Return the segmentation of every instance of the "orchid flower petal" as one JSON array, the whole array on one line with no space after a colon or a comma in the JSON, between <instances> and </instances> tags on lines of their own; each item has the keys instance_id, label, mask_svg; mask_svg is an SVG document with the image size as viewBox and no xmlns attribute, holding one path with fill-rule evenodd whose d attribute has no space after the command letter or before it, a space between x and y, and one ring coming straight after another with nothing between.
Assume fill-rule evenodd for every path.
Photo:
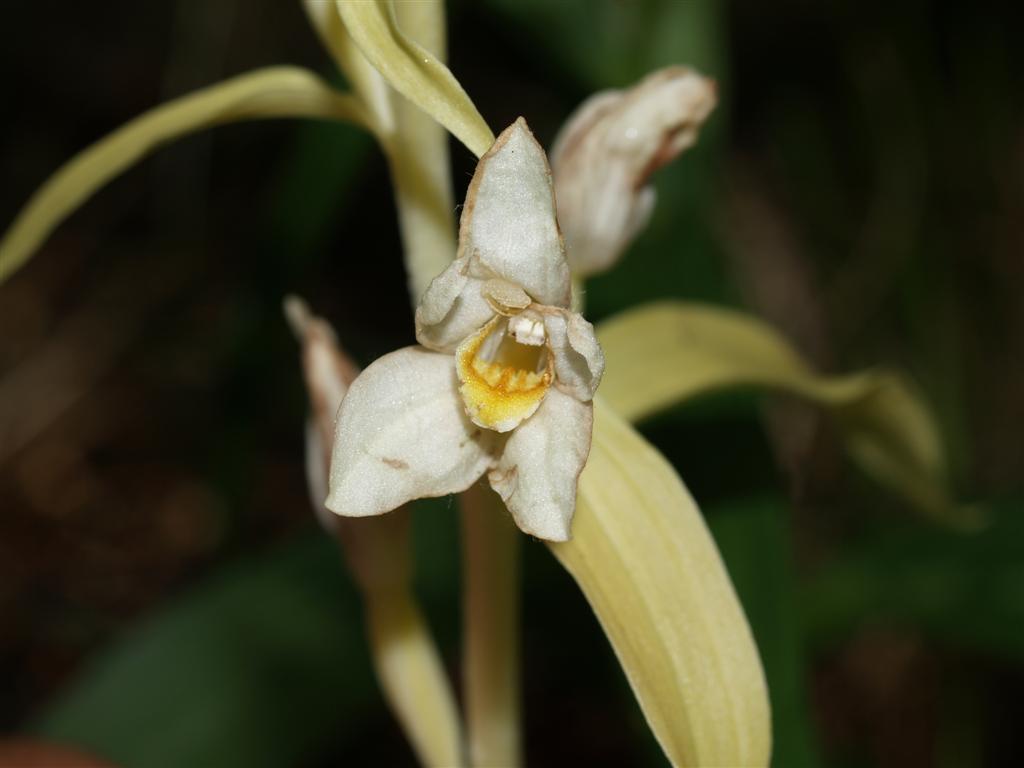
<instances>
[{"instance_id":1,"label":"orchid flower petal","mask_svg":"<svg viewBox=\"0 0 1024 768\"><path fill-rule=\"evenodd\" d=\"M734 311L704 305L665 302L627 311L599 325L598 337L610 363L602 385L602 396L624 417L634 421L675 404L709 392L738 387L758 387L791 393L808 399L828 409L836 420L851 456L866 472L903 495L912 506L946 523L974 528L980 521L978 509L956 505L949 492L946 456L933 416L910 383L891 373L872 371L837 377L818 376L778 332L765 323Z\"/></svg>"},{"instance_id":2,"label":"orchid flower petal","mask_svg":"<svg viewBox=\"0 0 1024 768\"><path fill-rule=\"evenodd\" d=\"M453 262L430 283L417 308L415 316L417 340L425 346L439 352L453 353L461 342L478 331L495 314L482 292L486 279L472 275L473 259L464 257Z\"/></svg>"},{"instance_id":3,"label":"orchid flower petal","mask_svg":"<svg viewBox=\"0 0 1024 768\"><path fill-rule=\"evenodd\" d=\"M509 438L498 464L488 475L489 483L503 499L519 528L528 534L550 541L565 541L570 538L571 524L576 504L577 482L590 450L592 423L592 406L552 388L534 415L518 427Z\"/></svg>"},{"instance_id":4,"label":"orchid flower petal","mask_svg":"<svg viewBox=\"0 0 1024 768\"><path fill-rule=\"evenodd\" d=\"M771 746L770 712L764 676L754 641L724 565L696 504L670 464L599 397L596 401L592 452L579 481L579 499L570 542L549 544L551 550L580 586L608 637L651 729L673 766L768 766Z\"/></svg>"},{"instance_id":5,"label":"orchid flower petal","mask_svg":"<svg viewBox=\"0 0 1024 768\"><path fill-rule=\"evenodd\" d=\"M271 67L236 77L168 102L134 119L67 162L39 189L22 210L0 242L0 282L23 264L62 221L101 187L159 146L200 129L220 124L251 119L290 117L313 117L347 121L366 126L370 124L362 107L355 99L332 88L317 75L298 67Z\"/></svg>"},{"instance_id":6,"label":"orchid flower petal","mask_svg":"<svg viewBox=\"0 0 1024 768\"><path fill-rule=\"evenodd\" d=\"M523 119L519 119L496 139L492 148L481 158L467 192L459 233L459 257L475 257L496 276L518 285L541 304L566 307L569 303L571 287L564 249L555 214L555 204L550 173L545 155Z\"/></svg>"},{"instance_id":7,"label":"orchid flower petal","mask_svg":"<svg viewBox=\"0 0 1024 768\"><path fill-rule=\"evenodd\" d=\"M604 355L595 335L594 327L579 314L566 311L545 313L544 322L554 360L556 387L582 401L587 401L592 398L603 375L605 364Z\"/></svg>"},{"instance_id":8,"label":"orchid flower petal","mask_svg":"<svg viewBox=\"0 0 1024 768\"><path fill-rule=\"evenodd\" d=\"M688 69L676 66L653 72L629 90L601 92L590 98L569 118L555 142L550 156L558 200L558 215L565 237L569 262L575 275L584 276L608 269L649 221L656 195L647 182L652 173L695 143L699 129L716 103L715 83Z\"/></svg>"},{"instance_id":9,"label":"orchid flower petal","mask_svg":"<svg viewBox=\"0 0 1024 768\"><path fill-rule=\"evenodd\" d=\"M458 394L452 357L411 346L381 357L362 372L352 384L338 414L329 480L330 492L325 505L332 511L343 516L358 517L385 513L412 499L440 496L465 490L492 464L490 434L470 424Z\"/></svg>"},{"instance_id":10,"label":"orchid flower petal","mask_svg":"<svg viewBox=\"0 0 1024 768\"><path fill-rule=\"evenodd\" d=\"M493 142L493 134L459 83L445 65L434 55L402 34L396 23L391 3L384 0L365 0L358 2L339 1L335 4L349 33L366 57L394 89L444 126L479 158Z\"/></svg>"}]
</instances>

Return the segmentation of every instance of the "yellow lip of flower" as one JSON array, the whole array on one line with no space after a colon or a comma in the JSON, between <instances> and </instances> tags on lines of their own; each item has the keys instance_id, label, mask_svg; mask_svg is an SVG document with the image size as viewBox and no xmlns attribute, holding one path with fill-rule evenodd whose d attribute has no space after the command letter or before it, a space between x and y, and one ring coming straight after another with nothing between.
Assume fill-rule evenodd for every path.
<instances>
[{"instance_id":1,"label":"yellow lip of flower","mask_svg":"<svg viewBox=\"0 0 1024 768\"><path fill-rule=\"evenodd\" d=\"M554 358L543 344L521 343L508 332L499 329L499 324L514 322L498 315L462 343L456 352L456 370L461 384L459 390L471 420L479 426L499 432L509 432L537 410L553 380ZM539 370L543 361L543 370Z\"/></svg>"}]
</instances>

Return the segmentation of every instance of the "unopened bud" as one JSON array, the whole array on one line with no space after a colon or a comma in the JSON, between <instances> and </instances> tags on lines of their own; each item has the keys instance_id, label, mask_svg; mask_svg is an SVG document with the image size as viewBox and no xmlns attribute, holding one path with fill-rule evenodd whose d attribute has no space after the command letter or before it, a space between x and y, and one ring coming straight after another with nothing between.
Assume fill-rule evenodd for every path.
<instances>
[{"instance_id":1,"label":"unopened bud","mask_svg":"<svg viewBox=\"0 0 1024 768\"><path fill-rule=\"evenodd\" d=\"M326 321L313 315L302 300L294 296L288 296L284 303L285 316L302 347L302 367L310 403L310 412L306 430L306 470L311 500L319 520L328 531L336 533L338 529L338 517L324 507L327 491L327 474L334 435L334 424L337 412L351 384L359 373L358 367L351 361L340 347L333 329Z\"/></svg>"},{"instance_id":2,"label":"unopened bud","mask_svg":"<svg viewBox=\"0 0 1024 768\"><path fill-rule=\"evenodd\" d=\"M577 109L560 131L550 155L557 200L558 218L566 244L568 261L575 276L585 276L609 269L651 218L656 194L648 182L651 175L696 142L699 129L717 102L714 82L685 67L670 67L650 74L631 89L597 93Z\"/></svg>"}]
</instances>

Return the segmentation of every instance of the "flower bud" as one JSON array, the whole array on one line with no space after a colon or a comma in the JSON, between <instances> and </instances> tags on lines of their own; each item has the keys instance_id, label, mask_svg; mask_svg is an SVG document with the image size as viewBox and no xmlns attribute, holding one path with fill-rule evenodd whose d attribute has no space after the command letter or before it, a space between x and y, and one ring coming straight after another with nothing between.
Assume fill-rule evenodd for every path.
<instances>
[{"instance_id":1,"label":"flower bud","mask_svg":"<svg viewBox=\"0 0 1024 768\"><path fill-rule=\"evenodd\" d=\"M647 184L651 174L695 143L700 126L716 104L716 90L714 82L687 68L675 66L656 71L628 90L598 92L577 109L560 131L550 155L557 200L557 214L566 245L569 264L575 276L585 276L609 269L649 220L655 203L655 190Z\"/></svg>"},{"instance_id":2,"label":"flower bud","mask_svg":"<svg viewBox=\"0 0 1024 768\"><path fill-rule=\"evenodd\" d=\"M284 303L285 315L302 348L302 367L310 404L310 412L306 430L306 461L307 479L313 507L322 526L332 533L338 533L338 518L324 507L327 490L326 478L334 436L334 423L337 412L353 380L357 377L359 370L339 346L335 333L327 321L313 315L302 300L294 296L288 296Z\"/></svg>"},{"instance_id":3,"label":"flower bud","mask_svg":"<svg viewBox=\"0 0 1024 768\"><path fill-rule=\"evenodd\" d=\"M335 422L338 409L360 371L339 344L334 330L326 320L312 314L305 303L296 296L288 296L284 303L285 315L302 347L302 367L310 403L310 413L306 428L306 465L308 489L318 520L326 531L335 536L341 545L349 568L365 594L386 593L402 586L408 581L410 570L408 515L390 515L386 519L354 520L340 517L326 508L324 502L327 496L327 478L335 436Z\"/></svg>"}]
</instances>

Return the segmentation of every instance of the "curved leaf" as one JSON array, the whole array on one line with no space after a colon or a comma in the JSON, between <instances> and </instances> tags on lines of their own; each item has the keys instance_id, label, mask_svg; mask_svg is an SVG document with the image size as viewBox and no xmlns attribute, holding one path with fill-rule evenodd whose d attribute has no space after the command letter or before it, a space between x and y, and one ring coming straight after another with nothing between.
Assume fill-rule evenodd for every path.
<instances>
[{"instance_id":1,"label":"curved leaf","mask_svg":"<svg viewBox=\"0 0 1024 768\"><path fill-rule=\"evenodd\" d=\"M350 86L360 98L375 122L378 132L385 136L393 131L394 121L390 89L380 74L369 62L357 47L345 28L336 5L328 0L303 0L304 9L310 22L321 42L344 74Z\"/></svg>"},{"instance_id":2,"label":"curved leaf","mask_svg":"<svg viewBox=\"0 0 1024 768\"><path fill-rule=\"evenodd\" d=\"M907 380L892 372L870 371L845 376L827 377L816 374L779 333L766 324L735 311L698 304L662 302L623 313L599 325L598 337L606 353L607 369L601 385L602 396L629 420L635 421L674 404L716 390L741 387L763 387L805 397L828 409L836 420L851 455L865 471L898 492L922 511L948 522L974 523L973 511L956 505L947 492L947 462L934 420L916 391Z\"/></svg>"},{"instance_id":3,"label":"curved leaf","mask_svg":"<svg viewBox=\"0 0 1024 768\"><path fill-rule=\"evenodd\" d=\"M338 92L313 73L298 67L271 67L239 76L171 101L136 118L82 152L59 169L31 198L0 242L0 282L26 261L56 226L102 186L162 144L206 127L240 120L287 117L314 117L348 121L367 126L364 110L352 97Z\"/></svg>"},{"instance_id":4,"label":"curved leaf","mask_svg":"<svg viewBox=\"0 0 1024 768\"><path fill-rule=\"evenodd\" d=\"M363 2L337 2L337 7L349 33L369 61L384 77L392 87L444 126L478 157L482 156L494 141L494 136L466 93L447 67L431 52L404 36L397 25L390 2L383 0L367 0Z\"/></svg>"},{"instance_id":5,"label":"curved leaf","mask_svg":"<svg viewBox=\"0 0 1024 768\"><path fill-rule=\"evenodd\" d=\"M552 551L579 584L608 636L651 728L673 765L767 766L771 747L770 715L764 676L750 630L717 550L700 513L677 474L663 457L601 399L596 399L593 447L580 481L577 510L570 542L548 544Z\"/></svg>"},{"instance_id":6,"label":"curved leaf","mask_svg":"<svg viewBox=\"0 0 1024 768\"><path fill-rule=\"evenodd\" d=\"M456 251L455 203L453 197L447 129L429 114L401 95L393 94L395 129L387 150L395 193L410 293L413 304L417 304L431 282L454 259ZM443 62L446 56L445 13L442 0L430 0L421 2L401 3L395 9L398 23L421 45Z\"/></svg>"}]
</instances>

